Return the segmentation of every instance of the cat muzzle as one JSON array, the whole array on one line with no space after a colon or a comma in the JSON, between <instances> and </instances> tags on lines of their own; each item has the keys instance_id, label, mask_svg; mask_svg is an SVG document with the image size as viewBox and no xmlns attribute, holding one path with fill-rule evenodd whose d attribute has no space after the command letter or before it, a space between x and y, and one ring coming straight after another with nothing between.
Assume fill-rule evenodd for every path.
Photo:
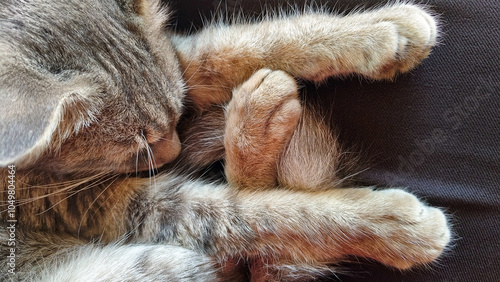
<instances>
[{"instance_id":1,"label":"cat muzzle","mask_svg":"<svg viewBox=\"0 0 500 282\"><path fill-rule=\"evenodd\" d=\"M134 171L142 171L161 167L163 165L175 160L181 151L181 143L178 135L175 131L160 139L153 144L149 144L150 150L145 154L141 154L148 157L137 163L133 170Z\"/></svg>"}]
</instances>

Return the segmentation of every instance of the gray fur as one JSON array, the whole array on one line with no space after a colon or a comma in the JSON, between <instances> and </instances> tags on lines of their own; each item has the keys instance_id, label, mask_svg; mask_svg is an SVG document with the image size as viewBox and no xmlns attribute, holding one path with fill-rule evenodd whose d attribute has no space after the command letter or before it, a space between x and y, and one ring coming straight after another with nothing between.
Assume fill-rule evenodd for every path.
<instances>
[{"instance_id":1,"label":"gray fur","mask_svg":"<svg viewBox=\"0 0 500 282\"><path fill-rule=\"evenodd\" d=\"M8 265L10 252L16 254L15 274L0 271L0 280L41 281L232 281L243 279L247 262L252 281L307 280L330 271L326 264L339 262L349 255L367 257L396 268L404 269L436 260L449 241L450 233L445 215L438 209L426 206L411 194L397 189L378 191L357 188L339 189L343 182L337 173L341 165L341 150L331 130L309 109L298 102L294 76L319 81L331 75L359 74L376 79L389 79L416 66L428 53L435 43L436 23L425 11L415 5L399 4L369 12L340 17L321 12L306 12L245 24L210 26L194 35L173 35L164 28L169 14L156 0L21 0L0 1L0 101L0 197L2 222L0 226L1 266ZM234 175L226 168L231 183L205 182L194 178L191 172L222 158L226 159L226 167L269 172L265 177L254 173ZM10 246L8 216L10 163L15 165L15 195L16 237L15 246ZM165 168L159 176L151 176L153 170L177 157L177 161ZM149 178L134 177L121 173L149 170ZM247 185L239 186L230 179L244 180ZM177 128L184 146L181 153ZM282 71L256 70L271 67Z\"/></svg>"},{"instance_id":2,"label":"gray fur","mask_svg":"<svg viewBox=\"0 0 500 282\"><path fill-rule=\"evenodd\" d=\"M120 6L114 1L3 1L0 5L0 45L2 56L0 63L1 134L0 165L30 163L41 156L41 161L61 172L69 172L85 170L134 171L136 167L136 158L140 159L139 168L144 167L144 149L137 149L137 138L145 138L157 156L158 164L174 159L175 155L164 154L165 161L153 144L160 138L172 139L175 125L180 115L184 86L177 60L166 40L164 50L154 50L156 46L147 41L144 34L147 23L142 23L138 15L126 15L127 5ZM180 146L158 142L163 146ZM54 152L63 152L58 157L54 157Z\"/></svg>"}]
</instances>

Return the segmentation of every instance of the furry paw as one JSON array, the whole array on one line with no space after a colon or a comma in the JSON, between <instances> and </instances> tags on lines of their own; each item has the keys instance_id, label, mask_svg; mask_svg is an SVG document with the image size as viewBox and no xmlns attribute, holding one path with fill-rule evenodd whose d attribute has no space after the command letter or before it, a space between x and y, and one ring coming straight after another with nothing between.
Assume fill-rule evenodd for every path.
<instances>
[{"instance_id":1,"label":"furry paw","mask_svg":"<svg viewBox=\"0 0 500 282\"><path fill-rule=\"evenodd\" d=\"M297 125L301 112L301 107L298 97L298 90L295 80L283 71L272 71L265 68L257 72L247 81L233 92L233 97L227 108L225 140L226 158L226 174L230 182L245 186L252 186L273 185L276 180L276 165L285 146L289 141Z\"/></svg>"},{"instance_id":2,"label":"furry paw","mask_svg":"<svg viewBox=\"0 0 500 282\"><path fill-rule=\"evenodd\" d=\"M289 75L282 71L274 71L267 69L262 69L258 71L240 87L233 92L233 97L229 107L229 111L237 111L240 115L244 115L246 119L252 119L253 122L263 125L264 124L271 126L284 126L294 129L300 115L301 109L298 97L298 88L294 79Z\"/></svg>"},{"instance_id":3,"label":"furry paw","mask_svg":"<svg viewBox=\"0 0 500 282\"><path fill-rule=\"evenodd\" d=\"M427 206L421 202L412 194L396 189L389 189L373 192L373 203L372 207L378 207L378 211L371 210L371 216L377 216L377 224L373 226L369 232L377 239L364 241L361 248L365 253L364 256L372 258L385 264L390 265L399 269L407 269L415 265L429 263L437 259L441 254L449 242L451 236L446 217L443 212L439 209Z\"/></svg>"},{"instance_id":4,"label":"furry paw","mask_svg":"<svg viewBox=\"0 0 500 282\"><path fill-rule=\"evenodd\" d=\"M386 28L391 34L387 40L391 41L393 45L392 50L388 49L389 53L385 54L388 58L379 69L372 73L366 75L373 79L390 79L399 73L404 73L414 68L424 59L428 56L432 47L437 43L438 27L436 20L428 13L420 7L413 5L396 5L378 11L373 19L374 24Z\"/></svg>"}]
</instances>

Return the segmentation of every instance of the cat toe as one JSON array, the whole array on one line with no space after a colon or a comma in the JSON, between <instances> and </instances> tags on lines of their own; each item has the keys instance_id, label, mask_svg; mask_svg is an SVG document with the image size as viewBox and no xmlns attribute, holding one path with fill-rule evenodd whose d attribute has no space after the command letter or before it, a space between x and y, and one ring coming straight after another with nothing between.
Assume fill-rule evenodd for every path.
<instances>
[{"instance_id":1,"label":"cat toe","mask_svg":"<svg viewBox=\"0 0 500 282\"><path fill-rule=\"evenodd\" d=\"M407 269L418 265L431 263L437 259L443 252L450 242L451 234L446 215L443 211L437 208L430 207L421 202L418 198L411 194L399 189L389 189L381 191L376 191L379 200L384 201L385 210L380 214L381 219L376 233L379 238L377 243L370 246L372 252L368 255L383 263L399 269Z\"/></svg>"},{"instance_id":2,"label":"cat toe","mask_svg":"<svg viewBox=\"0 0 500 282\"><path fill-rule=\"evenodd\" d=\"M400 21L394 22L397 24L400 41L400 45L397 54L397 60L399 65L398 72L407 72L413 68L429 55L432 47L436 44L438 32L436 20L430 15L419 7L413 6L408 6L406 9L406 17L404 12L402 16L408 19L405 21Z\"/></svg>"},{"instance_id":3,"label":"cat toe","mask_svg":"<svg viewBox=\"0 0 500 282\"><path fill-rule=\"evenodd\" d=\"M256 129L273 129L277 132L287 129L294 129L297 123L301 113L301 106L298 97L298 87L293 77L282 71L274 71L267 69L263 69L258 71L240 87L235 90L233 94L233 98L229 106L229 110L239 112L239 117L246 116L246 125L250 125L254 124ZM262 126L258 128L257 125Z\"/></svg>"},{"instance_id":4,"label":"cat toe","mask_svg":"<svg viewBox=\"0 0 500 282\"><path fill-rule=\"evenodd\" d=\"M436 45L438 36L438 24L436 19L424 9L415 5L401 5L392 7L388 10L378 19L380 23L387 23L392 25L396 44L394 52L390 59L374 74L368 76L374 79L391 79L398 74L408 72L418 65L430 54L432 47Z\"/></svg>"}]
</instances>

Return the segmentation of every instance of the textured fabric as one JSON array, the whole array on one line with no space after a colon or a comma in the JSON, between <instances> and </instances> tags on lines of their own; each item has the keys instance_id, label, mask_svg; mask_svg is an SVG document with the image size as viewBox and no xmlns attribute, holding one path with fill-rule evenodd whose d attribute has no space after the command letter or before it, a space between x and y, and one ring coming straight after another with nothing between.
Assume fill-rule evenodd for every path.
<instances>
[{"instance_id":1,"label":"textured fabric","mask_svg":"<svg viewBox=\"0 0 500 282\"><path fill-rule=\"evenodd\" d=\"M306 87L307 94L333 109L333 120L340 133L341 140L347 145L355 145L371 158L370 168L358 176L362 181L384 187L405 187L432 205L442 207L452 216L456 240L452 249L437 264L402 273L372 262L363 261L345 265L349 275L338 275L342 281L498 281L500 277L500 53L500 0L431 0L426 2L441 16L443 36L440 44L423 64L409 74L402 76L392 83L384 82L371 83L357 78L341 80L332 79L319 88ZM176 10L178 29L187 30L201 25L201 15L207 18L219 7L223 14L232 12L241 8L248 14L259 13L264 4L272 7L282 5L286 1L268 1L216 0L198 1L180 0L171 2ZM383 3L385 1L333 1L326 4L339 10L351 9L363 4L370 5ZM304 1L287 1L299 4ZM332 281L339 279L332 276Z\"/></svg>"}]
</instances>

